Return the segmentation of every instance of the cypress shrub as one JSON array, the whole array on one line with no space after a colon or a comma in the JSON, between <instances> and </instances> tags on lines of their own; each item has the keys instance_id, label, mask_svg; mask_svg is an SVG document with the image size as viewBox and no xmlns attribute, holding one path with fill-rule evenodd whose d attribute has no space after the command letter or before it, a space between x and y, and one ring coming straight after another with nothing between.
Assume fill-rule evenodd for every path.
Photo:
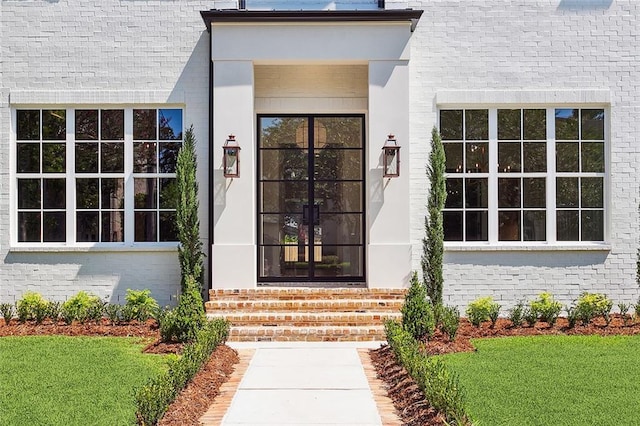
<instances>
[{"instance_id":1,"label":"cypress shrub","mask_svg":"<svg viewBox=\"0 0 640 426\"><path fill-rule=\"evenodd\" d=\"M445 205L446 195L445 162L445 151L438 131L434 126L432 130L431 148L427 173L430 183L430 190L428 200L428 214L425 218L425 224L426 236L423 240L423 252L421 264L426 291L433 305L442 304L443 292L443 248L444 235L442 211Z\"/></svg>"},{"instance_id":2,"label":"cypress shrub","mask_svg":"<svg viewBox=\"0 0 640 426\"><path fill-rule=\"evenodd\" d=\"M182 279L181 285L183 293L186 289L186 276L193 276L198 283L203 284L203 275L204 255L200 238L200 225L198 217L199 204L198 197L198 185L196 177L197 165L197 157L195 151L196 142L192 125L185 133L183 145L178 154L176 169L178 196L176 211L176 220L179 242L178 253Z\"/></svg>"}]
</instances>

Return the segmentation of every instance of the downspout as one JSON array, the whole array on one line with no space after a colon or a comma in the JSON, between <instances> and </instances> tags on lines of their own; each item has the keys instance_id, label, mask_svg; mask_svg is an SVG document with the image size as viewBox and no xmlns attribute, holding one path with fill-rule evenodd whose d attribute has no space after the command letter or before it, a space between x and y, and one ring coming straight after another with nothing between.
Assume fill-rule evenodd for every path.
<instances>
[{"instance_id":1,"label":"downspout","mask_svg":"<svg viewBox=\"0 0 640 426\"><path fill-rule=\"evenodd\" d=\"M212 269L213 261L213 242L214 232L213 228L214 220L214 199L213 195L214 175L213 125L213 73L214 71L212 59L212 32L209 26L208 30L210 34L209 41L209 107L208 116L209 124L208 129L209 163L209 181L207 186L208 190L208 202L209 206L208 213L208 254L209 252L208 261L209 267L207 268L208 276L209 289L213 289L213 273ZM204 299L209 301L209 291L207 290Z\"/></svg>"}]
</instances>

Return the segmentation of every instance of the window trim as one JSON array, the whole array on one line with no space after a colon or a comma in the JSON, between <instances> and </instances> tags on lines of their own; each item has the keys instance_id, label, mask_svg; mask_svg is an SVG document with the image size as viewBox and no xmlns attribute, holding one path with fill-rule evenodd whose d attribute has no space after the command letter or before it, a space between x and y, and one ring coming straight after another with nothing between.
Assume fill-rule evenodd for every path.
<instances>
[{"instance_id":1,"label":"window trim","mask_svg":"<svg viewBox=\"0 0 640 426\"><path fill-rule=\"evenodd\" d=\"M180 109L182 113L182 144L186 127L186 105L181 103L117 104L106 103L102 104L18 104L12 103L10 110L9 151L9 209L9 252L39 252L62 251L82 252L99 251L156 251L177 250L178 241L167 241L135 242L135 229L133 165L133 109ZM87 110L124 109L124 179L125 183L124 242L76 242L76 178L82 178L84 174L75 172L75 110ZM65 211L66 219L66 242L19 242L17 233L18 215L18 202L17 143L17 110L48 110L50 109L64 109L66 113L66 138L64 142L66 146L66 169L64 173L67 194ZM105 177L100 172L88 174L83 177L96 176ZM174 173L165 177L176 177Z\"/></svg>"},{"instance_id":2,"label":"window trim","mask_svg":"<svg viewBox=\"0 0 640 426\"><path fill-rule=\"evenodd\" d=\"M444 241L444 249L452 252L463 251L540 251L549 250L572 251L578 250L601 251L611 251L610 219L611 215L611 133L610 129L611 109L609 104L595 103L551 103L547 104L503 103L480 104L476 102L470 103L453 104L448 102L437 106L436 115L437 127L440 131L440 111L448 110L488 109L489 132L488 215L488 241ZM531 173L532 177L544 174L546 182L546 241L500 241L498 235L498 149L497 113L498 109L545 109L547 124L546 135L547 171L543 173ZM555 154L556 143L555 134L555 109L603 109L605 114L604 125L604 173L596 173L603 178L603 241L557 241L556 224L556 179L559 175L556 171ZM577 172L574 176L587 177L595 174L590 172ZM519 177L521 173L513 173ZM577 141L582 141L581 136ZM479 177L486 174L478 174ZM578 211L583 210L579 206Z\"/></svg>"}]
</instances>

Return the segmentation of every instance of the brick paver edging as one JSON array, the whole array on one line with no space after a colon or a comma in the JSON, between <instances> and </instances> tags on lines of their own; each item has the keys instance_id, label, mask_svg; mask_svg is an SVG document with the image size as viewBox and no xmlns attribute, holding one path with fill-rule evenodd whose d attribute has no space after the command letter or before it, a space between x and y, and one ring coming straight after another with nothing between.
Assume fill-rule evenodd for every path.
<instances>
[{"instance_id":1,"label":"brick paver edging","mask_svg":"<svg viewBox=\"0 0 640 426\"><path fill-rule=\"evenodd\" d=\"M402 426L402 422L398 416L392 401L389 397L384 382L377 377L376 372L371 360L369 353L369 349L360 348L358 351L362 365L376 404L383 426Z\"/></svg>"},{"instance_id":2,"label":"brick paver edging","mask_svg":"<svg viewBox=\"0 0 640 426\"><path fill-rule=\"evenodd\" d=\"M242 349L238 351L239 361L230 377L228 381L221 386L219 393L212 404L204 415L200 418L199 423L205 426L219 426L231 403L239 385L255 353L255 349Z\"/></svg>"}]
</instances>

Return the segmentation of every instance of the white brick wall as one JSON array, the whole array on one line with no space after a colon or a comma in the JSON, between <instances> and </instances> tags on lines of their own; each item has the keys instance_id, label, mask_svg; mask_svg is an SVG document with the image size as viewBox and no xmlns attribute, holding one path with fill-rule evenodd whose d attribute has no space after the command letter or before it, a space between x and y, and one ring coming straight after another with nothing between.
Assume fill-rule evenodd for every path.
<instances>
[{"instance_id":1,"label":"white brick wall","mask_svg":"<svg viewBox=\"0 0 640 426\"><path fill-rule=\"evenodd\" d=\"M427 159L431 127L437 123L435 97L439 90L546 90L605 89L610 91L611 101L611 251L506 251L446 252L445 257L445 302L463 307L476 297L491 295L502 304L505 310L521 299L531 299L544 290L552 291L563 303L569 303L584 291L604 292L616 301L636 301L639 293L635 280L635 263L639 234L638 212L640 144L638 137L640 133L640 52L637 41L640 30L640 3L635 1L515 0L456 0L408 1L410 7L425 10L412 41L411 77L412 111L411 115L412 223L414 267L419 270L421 252L420 239L424 234L423 223L427 194L424 170Z\"/></svg>"},{"instance_id":2,"label":"white brick wall","mask_svg":"<svg viewBox=\"0 0 640 426\"><path fill-rule=\"evenodd\" d=\"M637 44L640 34L640 2L633 0L449 0L387 1L388 8L414 7L425 11L411 42L411 214L414 269L419 269L427 189L425 173L431 127L436 123L436 92L450 90L609 90L611 102L611 251L503 251L447 252L445 258L446 302L464 307L477 296L492 295L507 308L521 298L529 299L547 289L567 304L582 291L603 291L616 301L636 301L639 291L634 279L636 251L640 234L637 207L639 202L640 122L640 51ZM203 237L207 237L208 37L199 10L235 7L236 1L175 0L151 2L104 0L62 0L57 2L39 1L1 1L0 52L0 301L10 301L36 286L47 297L63 299L81 288L115 300L128 288L152 288L155 296L164 304L176 290L178 275L176 253L159 252L35 253L9 251L9 95L17 91L126 90L163 91L185 100L185 125L194 124L198 145ZM350 8L355 4L374 9L372 1L319 2L301 0L299 8L320 7ZM256 2L253 8L272 7L277 2Z\"/></svg>"},{"instance_id":3,"label":"white brick wall","mask_svg":"<svg viewBox=\"0 0 640 426\"><path fill-rule=\"evenodd\" d=\"M121 99L106 91L146 91L156 95L166 93L165 100L185 99L184 126L194 125L198 144L201 215L201 230L207 244L208 119L208 77L209 37L198 11L219 7L234 7L236 1L193 1L123 2L115 0L63 0L54 2L38 1L1 2L0 47L0 216L0 301L13 301L26 290L37 290L47 297L63 300L81 289L91 291L104 298L121 299L127 288L149 288L162 305L168 303L179 287L179 272L176 252L87 252L65 251L61 253L9 251L9 132L10 124L9 95L21 92L23 99L37 99L36 91L48 91L42 102L62 97L67 102L95 102L99 105ZM129 102L135 102L138 96L131 94ZM81 91L74 99L72 91Z\"/></svg>"}]
</instances>

